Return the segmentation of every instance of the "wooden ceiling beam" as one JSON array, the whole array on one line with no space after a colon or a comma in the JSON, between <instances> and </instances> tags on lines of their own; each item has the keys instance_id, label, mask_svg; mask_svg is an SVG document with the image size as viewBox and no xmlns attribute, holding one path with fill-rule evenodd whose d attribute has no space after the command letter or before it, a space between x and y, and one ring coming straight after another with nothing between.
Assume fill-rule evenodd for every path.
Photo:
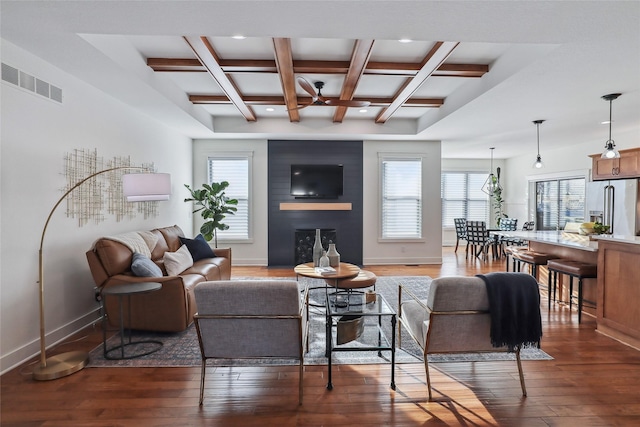
<instances>
[{"instance_id":1,"label":"wooden ceiling beam","mask_svg":"<svg viewBox=\"0 0 640 427\"><path fill-rule=\"evenodd\" d=\"M293 66L295 74L346 74L349 69L349 61L344 61L293 60ZM369 61L364 71L365 75L415 76L421 67L421 63L395 62L383 62ZM160 72L206 72L206 68L196 59L156 58L147 58L147 65L155 71ZM228 60L220 59L219 64L226 73L277 73L277 67L274 60ZM446 63L439 66L432 76L464 77L468 78L481 77L489 71L489 66L485 64L452 64Z\"/></svg>"},{"instance_id":2,"label":"wooden ceiling beam","mask_svg":"<svg viewBox=\"0 0 640 427\"><path fill-rule=\"evenodd\" d=\"M244 102L249 105L286 105L283 96L276 96L260 95L258 96L243 96ZM195 104L209 104L213 105L217 104L222 105L231 103L227 97L223 95L189 95L189 101ZM444 98L411 98L405 102L404 107L418 107L437 108L444 104ZM393 98L375 97L369 98L353 98L353 100L360 101L369 101L373 107L387 107L393 102ZM297 98L300 104L309 104L313 101L311 97L301 97ZM320 104L316 106L329 106Z\"/></svg>"},{"instance_id":3,"label":"wooden ceiling beam","mask_svg":"<svg viewBox=\"0 0 640 427\"><path fill-rule=\"evenodd\" d=\"M293 57L291 47L291 42L289 38L274 38L273 41L275 58L278 74L279 75L284 96L285 105L291 122L300 122L300 117L297 109L298 105L295 76L293 64Z\"/></svg>"},{"instance_id":4,"label":"wooden ceiling beam","mask_svg":"<svg viewBox=\"0 0 640 427\"><path fill-rule=\"evenodd\" d=\"M219 64L219 60L215 51L206 37L189 36L185 36L184 39L200 61L206 68L209 73L218 84L225 94L245 118L248 122L256 121L256 117L253 111L243 100L241 95L232 79L223 71Z\"/></svg>"},{"instance_id":5,"label":"wooden ceiling beam","mask_svg":"<svg viewBox=\"0 0 640 427\"><path fill-rule=\"evenodd\" d=\"M363 73L369 61L374 42L373 38L365 40L356 40L350 62L350 66L343 83L339 100L352 100ZM338 106L334 112L333 123L341 123L345 116L348 107L342 106Z\"/></svg>"},{"instance_id":6,"label":"wooden ceiling beam","mask_svg":"<svg viewBox=\"0 0 640 427\"><path fill-rule=\"evenodd\" d=\"M458 42L437 42L424 59L420 71L401 88L394 97L393 102L379 113L375 120L376 123L385 123L401 106L407 102L415 92L433 73L448 57L458 45Z\"/></svg>"}]
</instances>

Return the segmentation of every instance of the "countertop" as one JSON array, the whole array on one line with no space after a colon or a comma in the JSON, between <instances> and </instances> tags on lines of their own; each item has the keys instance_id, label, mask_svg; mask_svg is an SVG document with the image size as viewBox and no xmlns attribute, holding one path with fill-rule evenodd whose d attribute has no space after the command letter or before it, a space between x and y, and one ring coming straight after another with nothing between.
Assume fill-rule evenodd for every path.
<instances>
[{"instance_id":1,"label":"countertop","mask_svg":"<svg viewBox=\"0 0 640 427\"><path fill-rule=\"evenodd\" d=\"M597 241L593 240L588 236L584 236L576 233L571 233L559 231L492 231L493 234L498 234L502 236L517 237L526 240L568 247L588 251L596 252L598 248ZM640 240L638 240L638 244L640 244Z\"/></svg>"},{"instance_id":2,"label":"countertop","mask_svg":"<svg viewBox=\"0 0 640 427\"><path fill-rule=\"evenodd\" d=\"M631 244L640 245L640 236L636 236L618 235L614 234L612 235L605 234L601 235L594 235L590 237L595 240L608 241L623 243Z\"/></svg>"}]
</instances>

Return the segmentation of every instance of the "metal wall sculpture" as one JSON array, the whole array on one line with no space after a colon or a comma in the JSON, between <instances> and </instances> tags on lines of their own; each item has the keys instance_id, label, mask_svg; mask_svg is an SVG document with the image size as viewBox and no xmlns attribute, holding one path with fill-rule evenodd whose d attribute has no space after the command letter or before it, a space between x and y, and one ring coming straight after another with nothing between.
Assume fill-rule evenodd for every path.
<instances>
[{"instance_id":1,"label":"metal wall sculpture","mask_svg":"<svg viewBox=\"0 0 640 427\"><path fill-rule=\"evenodd\" d=\"M67 217L79 219L77 224L81 227L91 222L97 224L106 220L109 215L114 217L118 222L124 219L132 219L141 214L145 219L158 216L158 201L150 201L135 203L130 203L125 200L122 189L122 175L128 172L124 169L109 172L94 178L81 187L77 189L68 197L66 212ZM73 152L65 154L64 161L64 172L66 184L62 191L65 192L79 181L92 174L101 170L118 167L142 167L149 172L156 172L153 163L134 164L129 157L115 157L106 160L97 155L97 150L75 149Z\"/></svg>"}]
</instances>

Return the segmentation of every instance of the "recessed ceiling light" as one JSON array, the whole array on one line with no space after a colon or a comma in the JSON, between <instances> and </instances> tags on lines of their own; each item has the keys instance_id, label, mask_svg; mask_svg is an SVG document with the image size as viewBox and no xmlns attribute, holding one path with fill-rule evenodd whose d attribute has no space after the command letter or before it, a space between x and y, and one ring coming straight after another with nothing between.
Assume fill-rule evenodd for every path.
<instances>
[{"instance_id":1,"label":"recessed ceiling light","mask_svg":"<svg viewBox=\"0 0 640 427\"><path fill-rule=\"evenodd\" d=\"M275 111L276 110L272 107L268 107L267 106L266 111L271 112Z\"/></svg>"},{"instance_id":2,"label":"recessed ceiling light","mask_svg":"<svg viewBox=\"0 0 640 427\"><path fill-rule=\"evenodd\" d=\"M397 40L401 43L411 43L412 41L412 40L407 38L404 38Z\"/></svg>"},{"instance_id":3,"label":"recessed ceiling light","mask_svg":"<svg viewBox=\"0 0 640 427\"><path fill-rule=\"evenodd\" d=\"M366 109L360 109L359 112L361 113L365 113L369 111Z\"/></svg>"},{"instance_id":4,"label":"recessed ceiling light","mask_svg":"<svg viewBox=\"0 0 640 427\"><path fill-rule=\"evenodd\" d=\"M235 35L231 37L234 39L239 40L244 40L246 37L242 35Z\"/></svg>"}]
</instances>

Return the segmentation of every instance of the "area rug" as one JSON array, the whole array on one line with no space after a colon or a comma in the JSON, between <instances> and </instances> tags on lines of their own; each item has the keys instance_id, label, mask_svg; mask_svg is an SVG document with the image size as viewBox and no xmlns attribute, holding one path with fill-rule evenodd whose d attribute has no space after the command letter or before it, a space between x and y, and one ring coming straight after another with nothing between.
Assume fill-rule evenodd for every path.
<instances>
[{"instance_id":1,"label":"area rug","mask_svg":"<svg viewBox=\"0 0 640 427\"><path fill-rule=\"evenodd\" d=\"M163 343L162 348L154 353L139 358L120 360L108 360L104 358L102 344L90 352L89 367L170 367L201 366L201 357L194 325L181 333L157 333L134 331L133 340L157 340ZM325 290L322 281L300 277L298 283L300 287L310 286L310 345L304 361L305 365L326 365L325 348L326 334L324 308ZM398 299L398 286L401 284L419 297L424 299L428 294L431 278L427 276L383 276L378 278L375 289L377 293L382 294L393 309L397 311ZM333 353L332 364L366 364L389 363L391 356L391 351L382 351L380 356L376 351L342 351ZM467 353L463 354L429 355L429 363L465 361L515 360L514 353ZM401 333L402 347L396 349L396 363L422 363L423 359L421 350L403 329ZM295 363L289 360L262 359L246 361L208 361L210 365L238 366L249 365L279 365ZM538 348L525 348L521 353L522 360L552 360L551 356ZM390 320L383 321L383 329L386 336L390 338L392 333ZM117 344L121 338L117 334L107 341L108 349ZM363 345L359 340L346 344L357 347ZM142 351L141 345L135 351ZM294 280L290 278L282 280Z\"/></svg>"}]
</instances>

